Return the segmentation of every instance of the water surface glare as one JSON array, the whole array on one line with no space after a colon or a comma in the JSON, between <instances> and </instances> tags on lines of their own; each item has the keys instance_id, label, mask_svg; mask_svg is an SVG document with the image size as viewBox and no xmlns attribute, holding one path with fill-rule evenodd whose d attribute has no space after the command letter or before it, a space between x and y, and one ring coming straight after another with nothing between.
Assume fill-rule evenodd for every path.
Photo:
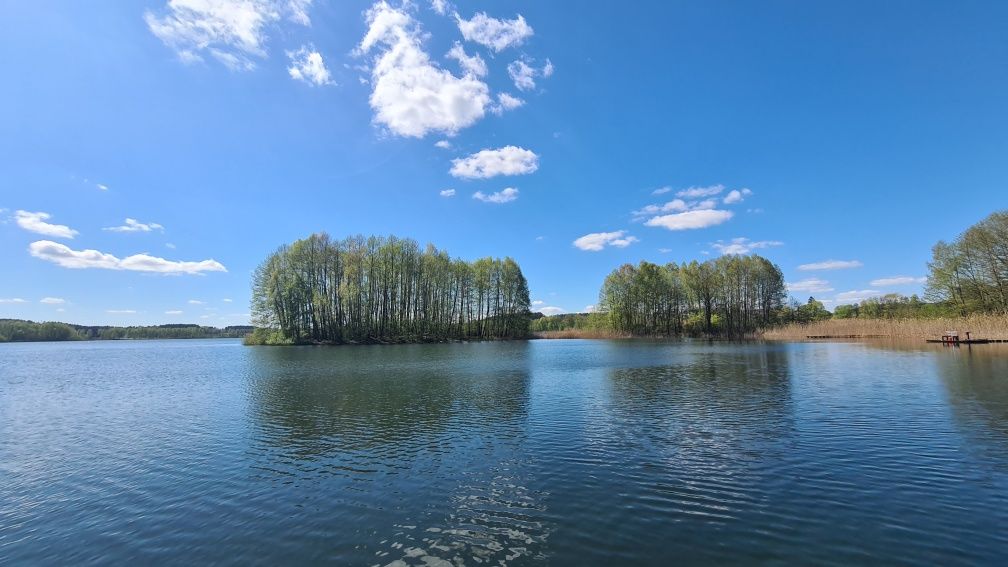
<instances>
[{"instance_id":1,"label":"water surface glare","mask_svg":"<svg viewBox=\"0 0 1008 567\"><path fill-rule=\"evenodd\" d=\"M0 564L168 564L523 565L787 563L820 564L1002 564L1008 556L1008 349L992 345L964 348L854 344L557 341L325 348L244 347L230 340L0 344Z\"/></svg>"}]
</instances>

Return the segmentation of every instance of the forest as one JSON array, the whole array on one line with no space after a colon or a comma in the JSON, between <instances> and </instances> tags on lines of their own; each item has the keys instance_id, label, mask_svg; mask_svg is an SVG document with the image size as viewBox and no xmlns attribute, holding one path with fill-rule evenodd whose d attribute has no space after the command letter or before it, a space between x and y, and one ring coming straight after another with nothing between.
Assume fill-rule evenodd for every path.
<instances>
[{"instance_id":1,"label":"forest","mask_svg":"<svg viewBox=\"0 0 1008 567\"><path fill-rule=\"evenodd\" d=\"M1008 312L1008 211L996 212L969 228L950 243L941 241L932 248L932 260L928 263L929 271L926 292L926 299L948 305L961 315L972 313Z\"/></svg>"},{"instance_id":2,"label":"forest","mask_svg":"<svg viewBox=\"0 0 1008 567\"><path fill-rule=\"evenodd\" d=\"M337 241L322 233L280 247L262 262L253 275L252 316L256 330L245 340L249 344L321 344L425 342L525 338L529 333L529 288L521 269L513 259L482 258L472 262L451 258L448 253L429 245L422 250L416 241L392 236L353 236Z\"/></svg>"},{"instance_id":3,"label":"forest","mask_svg":"<svg viewBox=\"0 0 1008 567\"><path fill-rule=\"evenodd\" d=\"M144 339L184 339L207 338L241 338L253 330L251 326L231 326L220 328L187 324L170 324L154 326L131 326L127 327L105 326L87 326L56 322L39 322L15 319L0 319L0 342L28 342L53 341Z\"/></svg>"},{"instance_id":4,"label":"forest","mask_svg":"<svg viewBox=\"0 0 1008 567\"><path fill-rule=\"evenodd\" d=\"M586 317L587 324L603 325L615 333L639 336L712 335L741 336L752 333L775 323L787 297L783 274L778 266L759 255L743 256L728 255L702 262L670 263L663 266L643 261L636 266L629 264L621 266L608 275L601 288L596 314ZM538 322L537 328L548 327L552 322Z\"/></svg>"}]
</instances>

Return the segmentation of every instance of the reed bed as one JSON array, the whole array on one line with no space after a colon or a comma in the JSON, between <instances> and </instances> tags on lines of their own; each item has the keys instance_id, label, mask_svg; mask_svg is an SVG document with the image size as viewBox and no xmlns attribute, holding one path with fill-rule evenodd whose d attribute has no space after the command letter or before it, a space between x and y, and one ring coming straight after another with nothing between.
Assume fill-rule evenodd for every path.
<instances>
[{"instance_id":1,"label":"reed bed","mask_svg":"<svg viewBox=\"0 0 1008 567\"><path fill-rule=\"evenodd\" d=\"M768 330L763 333L763 338L771 340L805 340L810 337L833 338L872 338L876 337L899 338L937 338L949 331L958 331L963 338L968 330L973 338L996 339L1008 339L1008 314L978 314L962 317L923 319L833 319L805 324L792 324Z\"/></svg>"}]
</instances>

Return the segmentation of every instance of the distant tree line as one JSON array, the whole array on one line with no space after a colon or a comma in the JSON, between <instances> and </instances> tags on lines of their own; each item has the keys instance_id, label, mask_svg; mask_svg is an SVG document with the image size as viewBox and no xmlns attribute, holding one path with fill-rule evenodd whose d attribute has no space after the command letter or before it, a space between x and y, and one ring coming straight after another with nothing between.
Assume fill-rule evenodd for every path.
<instances>
[{"instance_id":1,"label":"distant tree line","mask_svg":"<svg viewBox=\"0 0 1008 567\"><path fill-rule=\"evenodd\" d=\"M336 241L325 234L316 234L274 251L256 270L253 279L252 302L253 324L258 328L246 342L254 344L395 342L514 338L525 338L529 332L529 286L517 263L511 259L482 258L473 262L453 258L429 244L424 250L413 240L394 237L355 236Z\"/></svg>"},{"instance_id":2,"label":"distant tree line","mask_svg":"<svg viewBox=\"0 0 1008 567\"><path fill-rule=\"evenodd\" d=\"M604 281L597 306L613 331L638 335L718 334L740 336L776 323L787 296L783 275L778 266L759 255L744 256L726 255L713 260L680 264L670 263L662 266L643 261L637 266L626 264L612 272Z\"/></svg>"},{"instance_id":3,"label":"distant tree line","mask_svg":"<svg viewBox=\"0 0 1008 567\"><path fill-rule=\"evenodd\" d=\"M251 326L231 326L220 328L187 324L172 324L168 325L119 327L113 326L88 326L54 322L37 322L26 320L0 319L0 342L74 341L79 340L161 339L232 338L242 338L253 330Z\"/></svg>"},{"instance_id":4,"label":"distant tree line","mask_svg":"<svg viewBox=\"0 0 1008 567\"><path fill-rule=\"evenodd\" d=\"M1000 211L993 214L969 228L950 243L940 241L933 247L925 296L932 301L946 303L962 314L981 312L1008 312L1008 211Z\"/></svg>"}]
</instances>

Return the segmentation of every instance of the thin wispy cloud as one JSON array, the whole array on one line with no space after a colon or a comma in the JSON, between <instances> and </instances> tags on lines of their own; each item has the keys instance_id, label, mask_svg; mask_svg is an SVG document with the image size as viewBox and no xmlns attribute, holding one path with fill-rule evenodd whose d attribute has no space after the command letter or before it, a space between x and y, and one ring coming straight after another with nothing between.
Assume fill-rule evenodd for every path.
<instances>
[{"instance_id":1,"label":"thin wispy cloud","mask_svg":"<svg viewBox=\"0 0 1008 567\"><path fill-rule=\"evenodd\" d=\"M446 57L457 61L463 74L470 75L477 77L483 77L487 75L488 71L486 63L479 54L468 55L460 42L456 42L446 55Z\"/></svg>"},{"instance_id":2,"label":"thin wispy cloud","mask_svg":"<svg viewBox=\"0 0 1008 567\"><path fill-rule=\"evenodd\" d=\"M249 70L255 68L256 60L266 57L267 30L283 18L302 25L309 25L308 11L312 0L168 0L164 8L156 12L149 10L144 14L144 19L150 31L166 45L175 51L182 62L190 63L203 61L206 56L212 57L232 70Z\"/></svg>"},{"instance_id":3,"label":"thin wispy cloud","mask_svg":"<svg viewBox=\"0 0 1008 567\"><path fill-rule=\"evenodd\" d=\"M32 256L55 264L61 267L72 269L99 269L133 271L173 275L182 274L201 274L207 272L227 272L226 268L220 263L212 259L200 261L173 261L143 253L130 256L121 259L113 255L91 249L83 250L74 250L60 243L44 240L31 243L28 250Z\"/></svg>"},{"instance_id":4,"label":"thin wispy cloud","mask_svg":"<svg viewBox=\"0 0 1008 567\"><path fill-rule=\"evenodd\" d=\"M681 190L676 193L677 198L678 197L693 199L699 198L710 197L717 195L724 191L725 187L719 184L717 185L702 187L691 187L687 189Z\"/></svg>"},{"instance_id":5,"label":"thin wispy cloud","mask_svg":"<svg viewBox=\"0 0 1008 567\"><path fill-rule=\"evenodd\" d=\"M452 160L451 175L458 178L475 179L486 179L501 175L508 176L529 174L535 172L539 166L539 158L533 151L514 146L506 146L498 149L485 149L467 157Z\"/></svg>"},{"instance_id":6,"label":"thin wispy cloud","mask_svg":"<svg viewBox=\"0 0 1008 567\"><path fill-rule=\"evenodd\" d=\"M452 197L456 195L456 190L454 189L446 189L440 191L439 194L442 197Z\"/></svg>"},{"instance_id":7,"label":"thin wispy cloud","mask_svg":"<svg viewBox=\"0 0 1008 567\"><path fill-rule=\"evenodd\" d=\"M713 209L701 209L672 214L656 216L646 221L645 226L660 227L674 231L700 229L718 225L727 221L733 217L733 213L729 211Z\"/></svg>"},{"instance_id":8,"label":"thin wispy cloud","mask_svg":"<svg viewBox=\"0 0 1008 567\"><path fill-rule=\"evenodd\" d=\"M58 305L65 304L66 300L62 298L52 297L43 297L39 302L43 304L52 305Z\"/></svg>"},{"instance_id":9,"label":"thin wispy cloud","mask_svg":"<svg viewBox=\"0 0 1008 567\"><path fill-rule=\"evenodd\" d=\"M477 43L494 51L499 52L512 47L518 47L534 34L534 30L520 14L511 20L494 18L489 16L484 12L479 12L467 20L455 13L457 26L465 40Z\"/></svg>"},{"instance_id":10,"label":"thin wispy cloud","mask_svg":"<svg viewBox=\"0 0 1008 567\"><path fill-rule=\"evenodd\" d=\"M163 231L164 227L157 223L143 223L131 218L126 218L123 225L112 227L106 227L101 230L113 232L142 232Z\"/></svg>"},{"instance_id":11,"label":"thin wispy cloud","mask_svg":"<svg viewBox=\"0 0 1008 567\"><path fill-rule=\"evenodd\" d=\"M732 190L721 200L725 204L734 204L738 203L743 202L745 198L752 194L752 191L746 188L739 190Z\"/></svg>"},{"instance_id":12,"label":"thin wispy cloud","mask_svg":"<svg viewBox=\"0 0 1008 567\"><path fill-rule=\"evenodd\" d=\"M873 287L891 287L912 285L926 283L928 278L924 277L902 276L891 276L873 280L869 283Z\"/></svg>"},{"instance_id":13,"label":"thin wispy cloud","mask_svg":"<svg viewBox=\"0 0 1008 567\"><path fill-rule=\"evenodd\" d=\"M514 188L506 188L501 191L488 194L478 191L472 195L473 199L488 203L501 204L511 202L517 199L519 195L519 190Z\"/></svg>"},{"instance_id":14,"label":"thin wispy cloud","mask_svg":"<svg viewBox=\"0 0 1008 567\"><path fill-rule=\"evenodd\" d=\"M871 289L865 290L853 290L837 294L834 299L838 303L859 303L864 300L881 296L882 292Z\"/></svg>"},{"instance_id":15,"label":"thin wispy cloud","mask_svg":"<svg viewBox=\"0 0 1008 567\"><path fill-rule=\"evenodd\" d=\"M312 46L303 46L296 51L288 51L287 55L290 60L290 65L287 70L292 79L304 82L313 86L323 86L335 84L321 54Z\"/></svg>"},{"instance_id":16,"label":"thin wispy cloud","mask_svg":"<svg viewBox=\"0 0 1008 567\"><path fill-rule=\"evenodd\" d=\"M830 292L834 290L828 281L817 278L809 278L795 282L788 282L786 285L790 292L817 293L821 293Z\"/></svg>"},{"instance_id":17,"label":"thin wispy cloud","mask_svg":"<svg viewBox=\"0 0 1008 567\"><path fill-rule=\"evenodd\" d=\"M0 298L0 304L22 304L27 302L22 298L16 297L11 298Z\"/></svg>"},{"instance_id":18,"label":"thin wispy cloud","mask_svg":"<svg viewBox=\"0 0 1008 567\"><path fill-rule=\"evenodd\" d=\"M46 222L52 216L44 212L32 212L21 210L15 211L15 222L21 228L30 232L52 237L60 238L73 239L79 232L64 225L53 224Z\"/></svg>"},{"instance_id":19,"label":"thin wispy cloud","mask_svg":"<svg viewBox=\"0 0 1008 567\"><path fill-rule=\"evenodd\" d=\"M744 255L760 249L782 246L783 242L773 240L753 241L744 237L739 237L726 242L720 240L711 244L712 247L723 255Z\"/></svg>"},{"instance_id":20,"label":"thin wispy cloud","mask_svg":"<svg viewBox=\"0 0 1008 567\"><path fill-rule=\"evenodd\" d=\"M804 264L798 266L798 270L807 271L833 270L859 268L863 266L862 262L855 260L826 260L826 261Z\"/></svg>"},{"instance_id":21,"label":"thin wispy cloud","mask_svg":"<svg viewBox=\"0 0 1008 567\"><path fill-rule=\"evenodd\" d=\"M580 250L596 252L601 251L607 247L611 247L624 248L634 243L639 241L636 237L629 235L624 229L619 231L590 233L580 237L573 241L573 245Z\"/></svg>"}]
</instances>

